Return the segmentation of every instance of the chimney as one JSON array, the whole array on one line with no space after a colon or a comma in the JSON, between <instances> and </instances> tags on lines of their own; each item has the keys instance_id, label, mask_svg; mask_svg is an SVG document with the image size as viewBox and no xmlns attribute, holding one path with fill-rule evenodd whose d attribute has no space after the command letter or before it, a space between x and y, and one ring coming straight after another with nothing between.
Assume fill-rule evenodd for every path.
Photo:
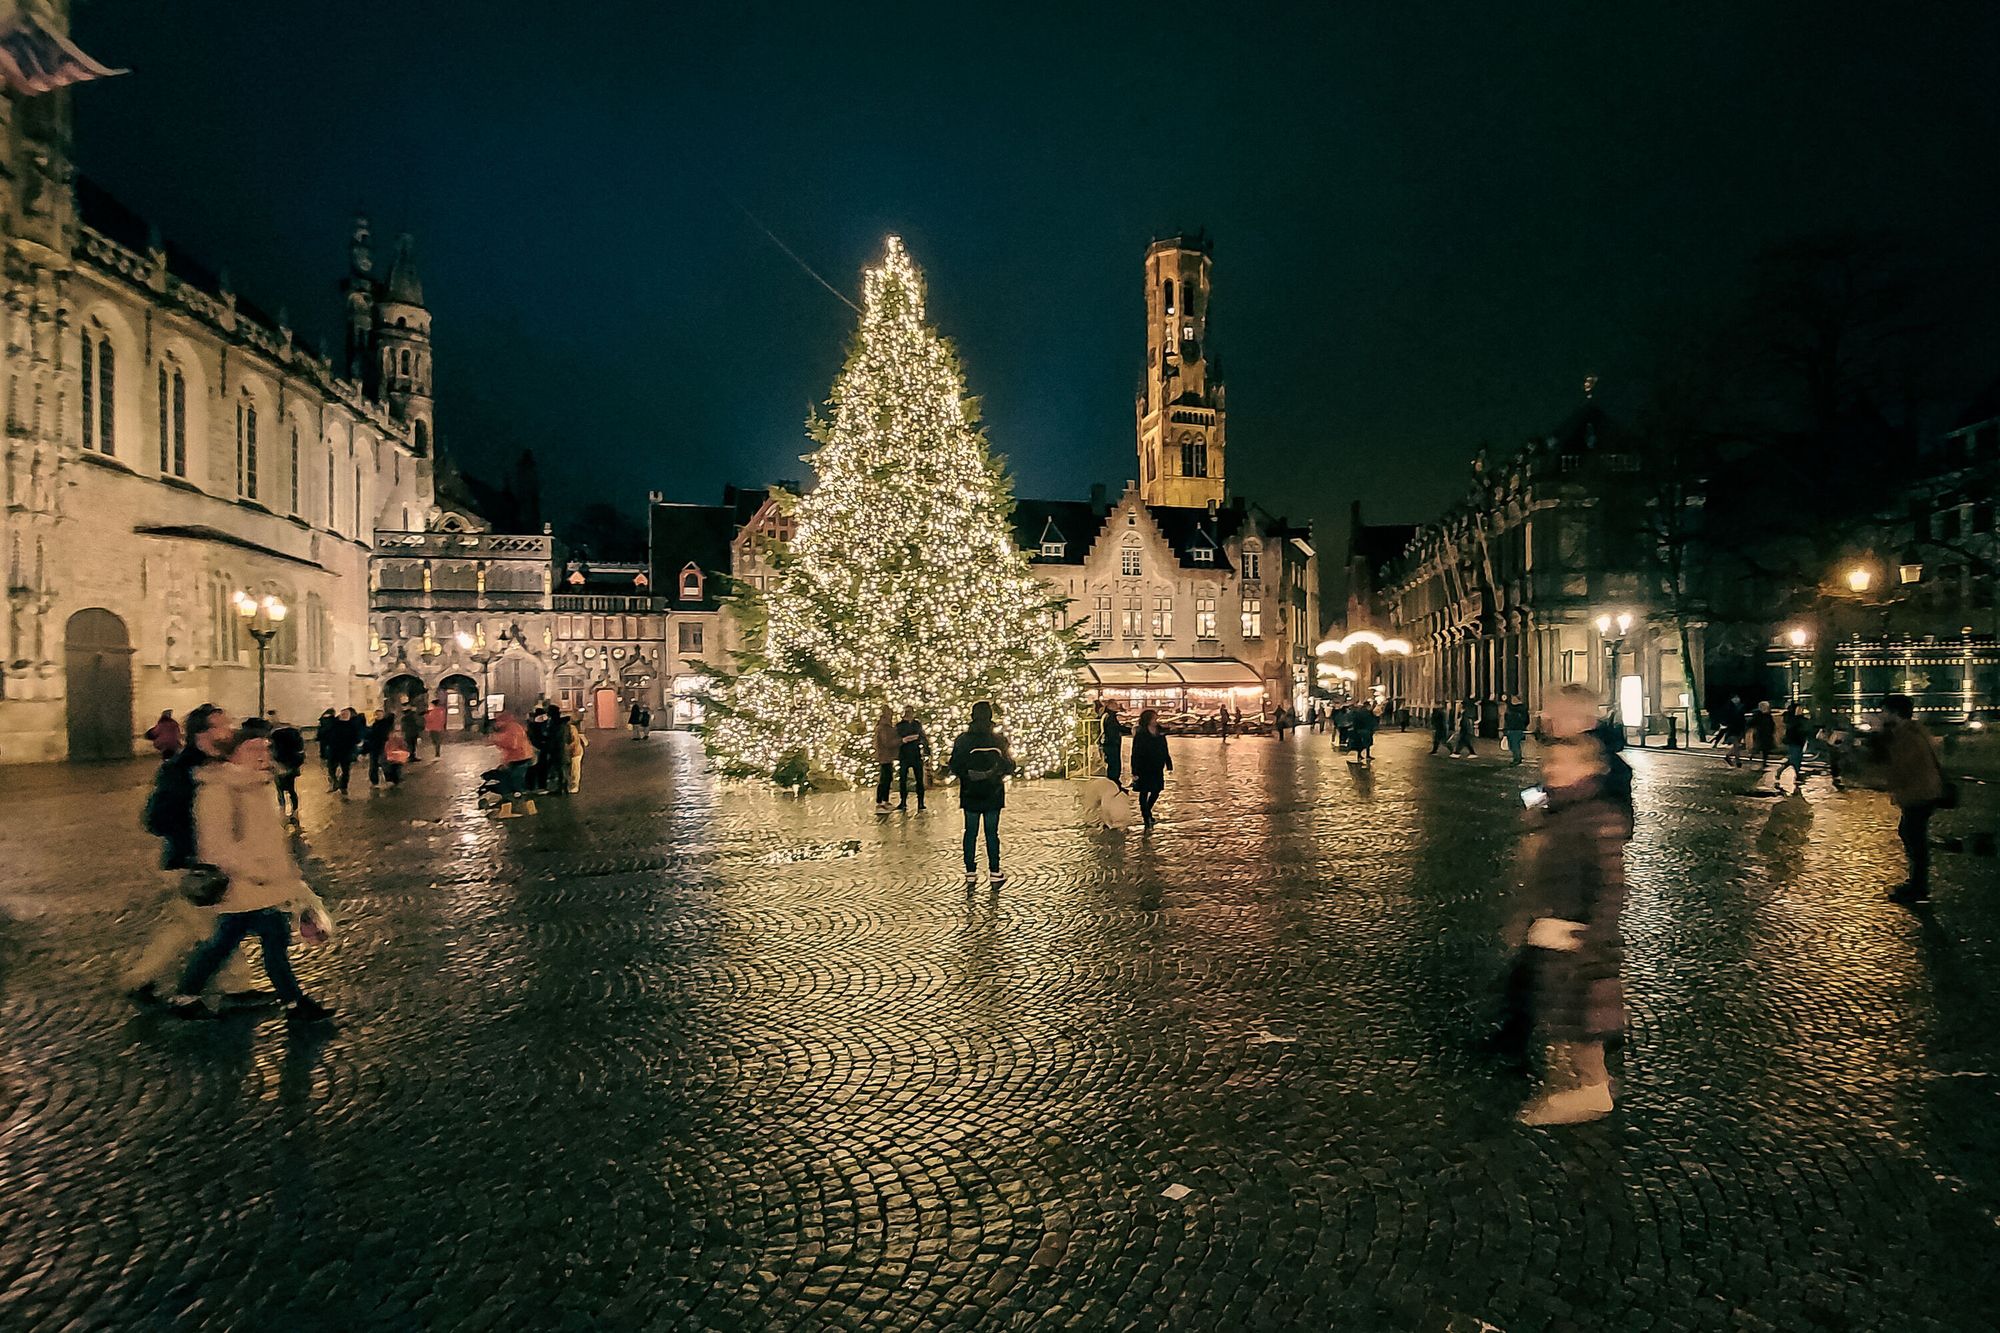
<instances>
[{"instance_id":1,"label":"chimney","mask_svg":"<svg viewBox=\"0 0 2000 1333\"><path fill-rule=\"evenodd\" d=\"M658 505L664 503L664 493L659 490L653 490L648 492L648 502L652 505Z\"/></svg>"},{"instance_id":2,"label":"chimney","mask_svg":"<svg viewBox=\"0 0 2000 1333\"><path fill-rule=\"evenodd\" d=\"M1090 489L1090 503L1093 508L1103 508L1107 503L1107 486L1100 482L1092 485Z\"/></svg>"}]
</instances>

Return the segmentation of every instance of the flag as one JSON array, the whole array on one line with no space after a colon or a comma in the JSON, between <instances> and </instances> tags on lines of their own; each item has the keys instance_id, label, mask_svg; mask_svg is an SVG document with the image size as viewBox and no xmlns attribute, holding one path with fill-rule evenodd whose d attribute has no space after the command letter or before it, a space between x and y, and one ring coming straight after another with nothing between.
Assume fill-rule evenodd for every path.
<instances>
[{"instance_id":1,"label":"flag","mask_svg":"<svg viewBox=\"0 0 2000 1333\"><path fill-rule=\"evenodd\" d=\"M7 12L0 13L0 80L17 93L28 95L43 93L74 83L126 73L124 69L112 69L93 60L62 34L51 30L33 16L14 6L5 6Z\"/></svg>"}]
</instances>

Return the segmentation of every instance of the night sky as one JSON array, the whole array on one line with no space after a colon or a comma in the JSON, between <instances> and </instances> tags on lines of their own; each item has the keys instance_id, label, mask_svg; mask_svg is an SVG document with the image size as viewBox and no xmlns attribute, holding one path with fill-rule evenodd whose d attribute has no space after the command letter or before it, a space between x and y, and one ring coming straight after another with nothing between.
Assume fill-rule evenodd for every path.
<instances>
[{"instance_id":1,"label":"night sky","mask_svg":"<svg viewBox=\"0 0 2000 1333\"><path fill-rule=\"evenodd\" d=\"M1753 250L1788 233L1852 224L1902 227L1983 282L2000 227L2000 4L1819 3L1151 5L471 4L112 4L80 5L73 30L90 54L134 73L76 91L80 166L305 334L335 337L348 216L371 216L384 265L398 230L415 231L437 330L439 435L471 468L495 470L523 445L536 451L558 513L593 498L714 500L722 484L803 476L804 419L837 373L854 316L745 219L745 208L845 292L894 230L929 272L933 317L960 348L994 444L1029 495L1075 495L1134 476L1132 396L1142 357L1140 262L1150 236L1203 226L1216 238L1215 350L1230 381L1231 489L1330 527L1357 496L1373 521L1425 518L1461 489L1474 448L1543 432L1576 403L1588 372L1611 407L1636 396L1661 308L1730 285Z\"/></svg>"}]
</instances>

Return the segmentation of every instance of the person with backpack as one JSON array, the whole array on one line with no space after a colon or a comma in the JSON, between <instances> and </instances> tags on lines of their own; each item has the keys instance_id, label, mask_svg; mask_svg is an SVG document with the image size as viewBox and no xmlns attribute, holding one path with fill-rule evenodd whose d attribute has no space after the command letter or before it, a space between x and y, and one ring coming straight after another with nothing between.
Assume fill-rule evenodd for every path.
<instances>
[{"instance_id":1,"label":"person with backpack","mask_svg":"<svg viewBox=\"0 0 2000 1333\"><path fill-rule=\"evenodd\" d=\"M914 775L918 812L925 812L925 769L931 758L931 746L927 733L911 707L905 706L896 727L900 742L897 780L899 795L898 810L907 810L911 779Z\"/></svg>"},{"instance_id":2,"label":"person with backpack","mask_svg":"<svg viewBox=\"0 0 2000 1333\"><path fill-rule=\"evenodd\" d=\"M1173 768L1166 737L1159 725L1157 709L1147 708L1140 714L1133 735L1131 761L1133 789L1138 795L1143 827L1150 828L1157 822L1154 812L1156 803L1163 790L1165 773Z\"/></svg>"},{"instance_id":3,"label":"person with backpack","mask_svg":"<svg viewBox=\"0 0 2000 1333\"><path fill-rule=\"evenodd\" d=\"M138 960L127 974L126 983L131 997L142 1003L158 1000L171 985L192 948L208 937L212 924L209 914L190 901L183 891L184 881L198 862L194 816L197 773L205 766L220 763L228 752L234 729L230 715L214 704L202 704L188 713L184 730L185 745L159 769L142 815L142 826L161 840L160 868L170 883L157 921ZM234 966L223 987L229 990L243 990Z\"/></svg>"},{"instance_id":4,"label":"person with backpack","mask_svg":"<svg viewBox=\"0 0 2000 1333\"><path fill-rule=\"evenodd\" d=\"M972 706L969 727L954 740L947 768L960 784L960 803L964 816L963 855L968 891L977 886L976 850L979 832L983 826L991 888L998 889L1007 881L1000 862L999 819L1005 804L1005 779L1017 768L1006 737L995 727L993 705L983 699Z\"/></svg>"},{"instance_id":5,"label":"person with backpack","mask_svg":"<svg viewBox=\"0 0 2000 1333\"><path fill-rule=\"evenodd\" d=\"M297 779L306 761L306 744L299 728L277 721L278 715L274 709L271 714L272 726L269 739L274 778L281 815L292 821L297 822L299 806Z\"/></svg>"},{"instance_id":6,"label":"person with backpack","mask_svg":"<svg viewBox=\"0 0 2000 1333\"><path fill-rule=\"evenodd\" d=\"M1782 775L1788 768L1795 773L1794 794L1802 792L1806 748L1813 735L1806 709L1794 702L1787 705L1782 718L1782 742L1786 755L1773 779L1774 789L1782 793Z\"/></svg>"},{"instance_id":7,"label":"person with backpack","mask_svg":"<svg viewBox=\"0 0 2000 1333\"><path fill-rule=\"evenodd\" d=\"M316 903L295 862L283 824L268 798L271 779L269 740L262 730L247 726L229 747L226 761L203 766L197 773L193 823L199 860L219 873L225 885L216 903L215 930L189 961L170 1004L173 1016L194 1019L213 1015L200 997L208 982L243 940L254 934L261 942L264 968L291 1021L305 1024L329 1019L332 1012L304 993L288 961L293 911Z\"/></svg>"}]
</instances>

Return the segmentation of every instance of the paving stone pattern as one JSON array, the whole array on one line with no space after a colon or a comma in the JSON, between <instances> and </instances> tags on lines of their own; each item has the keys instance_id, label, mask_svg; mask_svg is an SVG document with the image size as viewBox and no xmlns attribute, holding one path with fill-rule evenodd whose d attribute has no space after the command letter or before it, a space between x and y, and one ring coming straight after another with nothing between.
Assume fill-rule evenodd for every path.
<instances>
[{"instance_id":1,"label":"paving stone pattern","mask_svg":"<svg viewBox=\"0 0 2000 1333\"><path fill-rule=\"evenodd\" d=\"M1323 736L1179 741L1161 827L1148 836L1083 831L1064 785L1027 784L1009 799L1004 892L963 891L955 807L879 820L858 795L790 799L712 781L687 737L613 738L591 750L583 794L508 824L471 814L476 743L416 765L404 791L336 807L308 780L306 831L341 938L301 958L306 985L343 1011L335 1031L300 1038L269 1014L190 1025L131 1008L115 980L144 937L157 889L137 817L143 768L0 772L0 1327L8 1329L818 1329L1959 1330L1994 1327L2000 1205L1994 862L1941 855L1935 908L1916 916L1879 898L1898 870L1892 814L1880 795L1816 793L1811 843L1791 845L1765 829L1774 804L1708 756L1642 756L1627 958L1634 1017L1618 1114L1578 1130L1525 1130L1510 1119L1524 1089L1471 1051L1516 835L1523 770L1426 756L1414 737L1386 735L1373 773L1352 771ZM1992 824L1983 789L1938 832Z\"/></svg>"}]
</instances>

